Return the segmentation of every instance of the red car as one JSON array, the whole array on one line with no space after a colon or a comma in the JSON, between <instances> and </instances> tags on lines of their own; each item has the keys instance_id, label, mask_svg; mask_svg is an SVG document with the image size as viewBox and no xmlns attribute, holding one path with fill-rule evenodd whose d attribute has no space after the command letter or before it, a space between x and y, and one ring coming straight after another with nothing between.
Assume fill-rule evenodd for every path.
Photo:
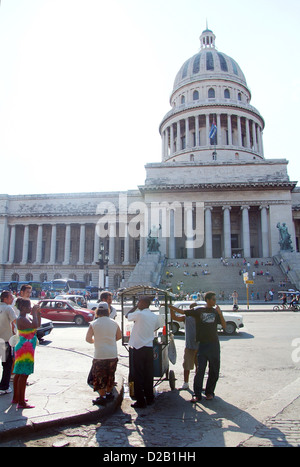
<instances>
[{"instance_id":1,"label":"red car","mask_svg":"<svg viewBox=\"0 0 300 467\"><path fill-rule=\"evenodd\" d=\"M86 324L93 320L95 315L94 311L83 308L78 306L73 302L66 300L46 299L42 299L39 303L41 310L41 316L56 322L73 322L77 325L81 325Z\"/></svg>"}]
</instances>

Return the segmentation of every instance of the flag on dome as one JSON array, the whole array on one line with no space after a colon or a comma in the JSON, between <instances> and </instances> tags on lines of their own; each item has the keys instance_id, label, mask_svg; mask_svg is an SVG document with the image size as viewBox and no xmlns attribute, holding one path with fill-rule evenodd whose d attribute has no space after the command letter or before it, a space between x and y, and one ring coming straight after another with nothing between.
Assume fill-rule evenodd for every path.
<instances>
[{"instance_id":1,"label":"flag on dome","mask_svg":"<svg viewBox=\"0 0 300 467\"><path fill-rule=\"evenodd\" d=\"M215 121L213 121L212 126L210 131L209 136L210 139L212 144L214 143L217 132L217 127Z\"/></svg>"}]
</instances>

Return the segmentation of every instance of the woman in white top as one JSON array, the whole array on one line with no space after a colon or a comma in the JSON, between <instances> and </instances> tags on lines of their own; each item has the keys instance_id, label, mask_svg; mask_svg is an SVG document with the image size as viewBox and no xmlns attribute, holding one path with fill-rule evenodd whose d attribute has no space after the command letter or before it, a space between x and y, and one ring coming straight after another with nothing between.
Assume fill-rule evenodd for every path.
<instances>
[{"instance_id":1,"label":"woman in white top","mask_svg":"<svg viewBox=\"0 0 300 467\"><path fill-rule=\"evenodd\" d=\"M86 337L86 341L94 345L94 356L92 370L92 374L94 391L98 391L100 396L100 397L93 401L94 404L99 405L105 405L105 403L113 398L112 391L115 379L115 373L117 366L118 359L117 342L122 336L119 326L113 319L109 318L109 313L108 304L105 302L100 302L97 309L95 321L91 322Z\"/></svg>"}]
</instances>

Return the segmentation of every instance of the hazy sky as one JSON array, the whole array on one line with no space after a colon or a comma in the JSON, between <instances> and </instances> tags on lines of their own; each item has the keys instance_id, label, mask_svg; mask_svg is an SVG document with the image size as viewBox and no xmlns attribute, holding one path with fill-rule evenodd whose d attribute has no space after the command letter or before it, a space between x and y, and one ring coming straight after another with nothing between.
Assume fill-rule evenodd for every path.
<instances>
[{"instance_id":1,"label":"hazy sky","mask_svg":"<svg viewBox=\"0 0 300 467\"><path fill-rule=\"evenodd\" d=\"M199 38L207 23L216 35L216 48L236 60L244 73L252 95L251 104L256 107L265 120L264 147L266 158L287 158L290 162L288 169L291 180L300 180L300 153L296 138L299 128L300 82L300 33L300 0L253 0L249 2L233 0L129 0L2 0L0 10L0 138L1 174L0 194L94 192L134 189L145 182L145 163L161 161L161 140L158 129L162 118L170 109L169 99L176 75L183 63L200 50Z\"/></svg>"}]
</instances>

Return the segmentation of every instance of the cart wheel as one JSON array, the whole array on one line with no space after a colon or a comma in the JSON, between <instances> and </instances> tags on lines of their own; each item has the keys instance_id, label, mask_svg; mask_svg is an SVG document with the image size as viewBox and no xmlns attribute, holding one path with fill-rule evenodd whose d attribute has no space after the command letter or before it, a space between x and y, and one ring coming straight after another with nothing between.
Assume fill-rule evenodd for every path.
<instances>
[{"instance_id":1,"label":"cart wheel","mask_svg":"<svg viewBox=\"0 0 300 467\"><path fill-rule=\"evenodd\" d=\"M172 370L170 370L169 373L169 383L171 390L175 390L175 384L176 380L174 371Z\"/></svg>"}]
</instances>

